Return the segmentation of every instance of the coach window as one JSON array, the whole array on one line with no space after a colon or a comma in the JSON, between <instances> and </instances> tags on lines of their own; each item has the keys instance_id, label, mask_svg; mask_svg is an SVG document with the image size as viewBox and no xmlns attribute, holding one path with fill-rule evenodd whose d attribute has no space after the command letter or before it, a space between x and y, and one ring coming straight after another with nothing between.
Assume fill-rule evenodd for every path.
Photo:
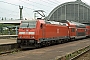
<instances>
[{"instance_id":1,"label":"coach window","mask_svg":"<svg viewBox=\"0 0 90 60\"><path fill-rule=\"evenodd\" d=\"M75 32L75 28L73 28L72 27L71 32Z\"/></svg>"}]
</instances>

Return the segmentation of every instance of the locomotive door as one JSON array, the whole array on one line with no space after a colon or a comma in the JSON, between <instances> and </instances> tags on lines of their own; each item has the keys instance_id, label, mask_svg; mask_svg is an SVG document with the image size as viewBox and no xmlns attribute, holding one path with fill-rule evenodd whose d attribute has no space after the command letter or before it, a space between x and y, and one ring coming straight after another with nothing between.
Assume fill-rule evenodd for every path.
<instances>
[{"instance_id":1,"label":"locomotive door","mask_svg":"<svg viewBox=\"0 0 90 60\"><path fill-rule=\"evenodd\" d=\"M44 28L45 24L41 24L40 28L42 29L42 37L44 40L45 36L45 26Z\"/></svg>"}]
</instances>

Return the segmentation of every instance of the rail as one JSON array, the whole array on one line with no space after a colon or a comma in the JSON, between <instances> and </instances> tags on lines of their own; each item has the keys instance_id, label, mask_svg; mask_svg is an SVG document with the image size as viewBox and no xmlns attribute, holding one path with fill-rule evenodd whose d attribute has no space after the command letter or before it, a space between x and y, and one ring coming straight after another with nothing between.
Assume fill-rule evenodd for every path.
<instances>
[{"instance_id":1,"label":"rail","mask_svg":"<svg viewBox=\"0 0 90 60\"><path fill-rule=\"evenodd\" d=\"M90 50L90 45L87 46L76 51L71 53L69 53L63 56L59 56L55 59L58 60L73 60L86 52Z\"/></svg>"}]
</instances>

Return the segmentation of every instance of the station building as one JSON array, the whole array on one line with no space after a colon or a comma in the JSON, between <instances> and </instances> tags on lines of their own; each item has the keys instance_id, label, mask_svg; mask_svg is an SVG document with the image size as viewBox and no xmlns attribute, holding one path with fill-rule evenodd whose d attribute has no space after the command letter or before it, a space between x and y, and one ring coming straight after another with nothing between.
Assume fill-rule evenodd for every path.
<instances>
[{"instance_id":1,"label":"station building","mask_svg":"<svg viewBox=\"0 0 90 60\"><path fill-rule=\"evenodd\" d=\"M54 8L50 13L47 18L49 20L53 20L57 21L64 20L69 20L79 22L81 23L86 22L90 22L90 6L80 0L76 0L78 1L68 2L64 3Z\"/></svg>"}]
</instances>

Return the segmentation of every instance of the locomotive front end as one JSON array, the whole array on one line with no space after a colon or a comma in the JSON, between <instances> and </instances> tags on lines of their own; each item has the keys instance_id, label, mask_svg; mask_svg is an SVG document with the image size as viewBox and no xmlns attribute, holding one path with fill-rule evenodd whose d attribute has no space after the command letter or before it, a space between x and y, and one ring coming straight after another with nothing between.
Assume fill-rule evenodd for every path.
<instances>
[{"instance_id":1,"label":"locomotive front end","mask_svg":"<svg viewBox=\"0 0 90 60\"><path fill-rule=\"evenodd\" d=\"M17 43L22 46L29 46L34 44L36 40L36 23L37 25L36 21L22 21L19 28L18 34Z\"/></svg>"}]
</instances>

